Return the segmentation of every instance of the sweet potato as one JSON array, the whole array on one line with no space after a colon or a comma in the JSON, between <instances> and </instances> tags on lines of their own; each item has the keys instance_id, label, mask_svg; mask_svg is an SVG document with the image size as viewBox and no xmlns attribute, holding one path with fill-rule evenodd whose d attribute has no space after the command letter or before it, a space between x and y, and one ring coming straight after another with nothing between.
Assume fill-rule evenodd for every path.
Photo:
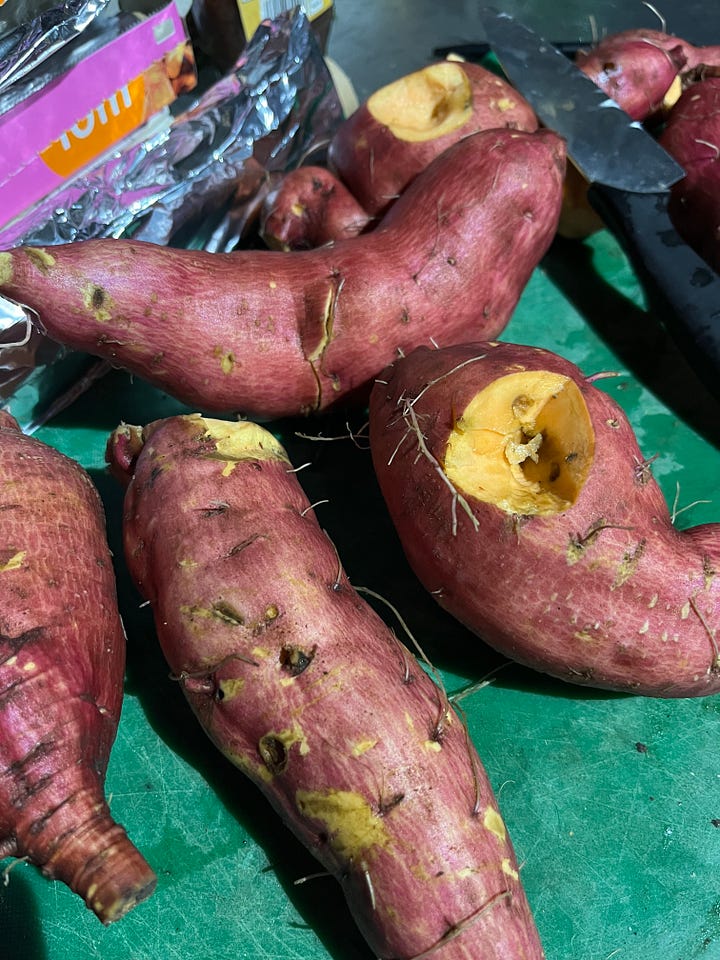
<instances>
[{"instance_id":1,"label":"sweet potato","mask_svg":"<svg viewBox=\"0 0 720 960\"><path fill-rule=\"evenodd\" d=\"M91 240L41 249L20 247L0 254L0 292L33 307L50 337L68 346L101 356L143 377L196 408L207 411L238 411L257 417L295 415L322 410L367 390L370 379L399 353L433 340L441 344L474 338L497 336L504 328L532 272L552 241L558 219L565 162L564 144L555 133L489 130L461 140L423 172L371 233L311 251L246 250L223 254L161 247L129 240Z\"/></svg>"},{"instance_id":2,"label":"sweet potato","mask_svg":"<svg viewBox=\"0 0 720 960\"><path fill-rule=\"evenodd\" d=\"M103 793L107 764L119 721L124 681L125 638L118 610L114 575L100 499L90 478L80 465L39 441L23 434L11 416L3 410L0 415L0 509L3 520L3 545L0 560L0 857L27 858L48 877L65 882L105 924L115 921L152 892L156 876L121 827L113 820Z\"/></svg>"},{"instance_id":3,"label":"sweet potato","mask_svg":"<svg viewBox=\"0 0 720 960\"><path fill-rule=\"evenodd\" d=\"M573 683L658 697L689 697L720 691L720 526L712 523L679 532L673 525L663 495L621 409L572 363L545 350L509 343L476 343L436 350L419 348L384 371L373 388L370 407L370 444L378 481L412 569L439 604L498 651L523 664Z\"/></svg>"},{"instance_id":4,"label":"sweet potato","mask_svg":"<svg viewBox=\"0 0 720 960\"><path fill-rule=\"evenodd\" d=\"M665 127L659 137L660 144L684 167L686 175L672 187L668 208L668 212L678 233L692 247L716 270L720 272L720 76L704 78L688 87L670 113Z\"/></svg>"},{"instance_id":5,"label":"sweet potato","mask_svg":"<svg viewBox=\"0 0 720 960\"><path fill-rule=\"evenodd\" d=\"M608 36L589 49L580 49L574 57L578 67L634 120L644 121L669 108L679 96L682 88L681 74L687 65L687 55L682 44L655 31L626 31ZM659 37L666 38L661 43Z\"/></svg>"},{"instance_id":6,"label":"sweet potato","mask_svg":"<svg viewBox=\"0 0 720 960\"><path fill-rule=\"evenodd\" d=\"M429 66L399 79L375 92L337 128L328 149L328 165L341 179L369 215L376 216L385 211L428 164L456 141L475 132L492 128L516 129L531 132L537 129L538 122L533 110L524 98L502 78L478 64L446 60Z\"/></svg>"},{"instance_id":7,"label":"sweet potato","mask_svg":"<svg viewBox=\"0 0 720 960\"><path fill-rule=\"evenodd\" d=\"M315 165L305 165L284 174L264 198L260 214L259 235L271 249L286 250L311 249L332 241L356 236L374 222L340 180L328 169Z\"/></svg>"},{"instance_id":8,"label":"sweet potato","mask_svg":"<svg viewBox=\"0 0 720 960\"><path fill-rule=\"evenodd\" d=\"M359 926L377 957L539 960L543 955L519 877L516 859L484 769L463 725L443 691L350 584L331 541L322 530L283 448L271 433L248 421L232 422L188 414L150 423L145 429L121 425L109 439L107 456L116 476L128 478L123 521L124 549L130 573L151 605L161 648L195 715L216 746L261 789L286 824L340 883Z\"/></svg>"}]
</instances>

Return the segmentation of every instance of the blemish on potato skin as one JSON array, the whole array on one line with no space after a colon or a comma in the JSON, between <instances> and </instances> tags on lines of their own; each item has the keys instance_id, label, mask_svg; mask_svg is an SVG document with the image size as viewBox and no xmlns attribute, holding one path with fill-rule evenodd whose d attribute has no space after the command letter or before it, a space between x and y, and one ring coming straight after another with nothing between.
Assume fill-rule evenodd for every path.
<instances>
[{"instance_id":1,"label":"blemish on potato skin","mask_svg":"<svg viewBox=\"0 0 720 960\"><path fill-rule=\"evenodd\" d=\"M56 262L56 258L45 249L43 248L29 246L25 248L25 252L28 258L37 269L46 275Z\"/></svg>"},{"instance_id":2,"label":"blemish on potato skin","mask_svg":"<svg viewBox=\"0 0 720 960\"><path fill-rule=\"evenodd\" d=\"M112 300L104 289L100 286L93 283L88 283L83 287L82 292L83 304L87 311L92 314L97 321L103 323L108 322L112 317L111 306L112 308Z\"/></svg>"},{"instance_id":3,"label":"blemish on potato skin","mask_svg":"<svg viewBox=\"0 0 720 960\"><path fill-rule=\"evenodd\" d=\"M636 545L633 550L627 551L618 567L614 581L610 588L612 590L619 588L629 580L633 575L645 551L646 542L643 538Z\"/></svg>"},{"instance_id":4,"label":"blemish on potato skin","mask_svg":"<svg viewBox=\"0 0 720 960\"><path fill-rule=\"evenodd\" d=\"M5 285L10 284L13 280L14 276L13 263L13 255L9 252L2 252L0 255L0 284Z\"/></svg>"},{"instance_id":5,"label":"blemish on potato skin","mask_svg":"<svg viewBox=\"0 0 720 960\"><path fill-rule=\"evenodd\" d=\"M507 831L503 820L500 814L494 807L488 806L485 810L483 817L483 824L485 828L495 835L503 844L507 839Z\"/></svg>"}]
</instances>

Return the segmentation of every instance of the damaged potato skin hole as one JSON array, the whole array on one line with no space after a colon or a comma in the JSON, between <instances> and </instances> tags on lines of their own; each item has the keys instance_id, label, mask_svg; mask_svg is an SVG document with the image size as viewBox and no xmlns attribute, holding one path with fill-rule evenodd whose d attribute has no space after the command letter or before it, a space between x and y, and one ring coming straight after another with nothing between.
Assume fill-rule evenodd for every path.
<instances>
[{"instance_id":1,"label":"damaged potato skin hole","mask_svg":"<svg viewBox=\"0 0 720 960\"><path fill-rule=\"evenodd\" d=\"M420 348L387 368L377 379L370 402L370 446L380 487L412 569L438 603L487 643L511 659L568 682L658 697L702 696L720 691L720 528L712 523L680 531L673 525L666 500L651 471L652 459L643 455L627 417L612 397L566 359L536 347L486 341L439 349Z\"/></svg>"},{"instance_id":2,"label":"damaged potato skin hole","mask_svg":"<svg viewBox=\"0 0 720 960\"><path fill-rule=\"evenodd\" d=\"M449 437L443 460L445 473L457 489L480 500L494 504L509 514L528 515L561 513L575 502L592 465L594 450L594 431L580 390L570 378L541 370L513 373L499 378L477 393L465 408Z\"/></svg>"}]
</instances>

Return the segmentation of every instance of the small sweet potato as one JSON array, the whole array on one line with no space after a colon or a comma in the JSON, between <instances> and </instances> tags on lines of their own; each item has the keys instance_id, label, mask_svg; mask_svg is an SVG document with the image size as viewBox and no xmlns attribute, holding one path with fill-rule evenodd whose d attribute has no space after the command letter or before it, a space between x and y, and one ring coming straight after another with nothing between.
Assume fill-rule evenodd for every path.
<instances>
[{"instance_id":1,"label":"small sweet potato","mask_svg":"<svg viewBox=\"0 0 720 960\"><path fill-rule=\"evenodd\" d=\"M478 64L446 60L407 75L376 91L338 127L328 148L328 165L346 185L364 210L371 216L377 216L387 209L428 164L456 141L478 131L494 128L516 129L531 132L538 128L537 117L527 101L505 80Z\"/></svg>"},{"instance_id":2,"label":"small sweet potato","mask_svg":"<svg viewBox=\"0 0 720 960\"><path fill-rule=\"evenodd\" d=\"M463 725L444 692L348 581L334 546L318 522L284 450L272 434L249 421L232 422L189 415L153 422L144 429L121 425L109 439L107 456L116 476L127 479L123 523L124 549L130 573L152 608L161 648L195 715L216 746L260 788L284 822L343 886L351 911L376 956L457 960L541 960L543 954L520 880L515 856L484 769Z\"/></svg>"},{"instance_id":3,"label":"small sweet potato","mask_svg":"<svg viewBox=\"0 0 720 960\"><path fill-rule=\"evenodd\" d=\"M197 409L208 411L239 411L255 417L276 417L324 410L340 400L367 394L371 378L400 352L405 353L420 343L446 343L497 335L504 329L530 276L553 239L559 214L565 163L565 143L552 131L522 132L498 128L464 138L429 165L371 233L310 251L241 250L226 254L164 247L127 240L100 239L42 248L20 247L0 254L0 292L34 308L50 337L68 346L106 358L157 385Z\"/></svg>"},{"instance_id":4,"label":"small sweet potato","mask_svg":"<svg viewBox=\"0 0 720 960\"><path fill-rule=\"evenodd\" d=\"M668 42L660 43L653 31L626 31L605 37L591 48L578 50L575 59L578 67L634 120L644 121L668 109L679 96L682 88L681 73L687 65L687 55L679 42L672 43L664 34L659 34Z\"/></svg>"},{"instance_id":5,"label":"small sweet potato","mask_svg":"<svg viewBox=\"0 0 720 960\"><path fill-rule=\"evenodd\" d=\"M688 87L671 111L659 139L660 144L684 167L686 175L672 187L668 209L669 214L678 233L692 247L716 270L720 272L720 76L709 76Z\"/></svg>"},{"instance_id":6,"label":"small sweet potato","mask_svg":"<svg viewBox=\"0 0 720 960\"><path fill-rule=\"evenodd\" d=\"M283 174L264 198L260 213L259 235L271 249L286 250L311 249L332 241L357 236L375 221L363 209L344 184L329 169L316 165L305 165Z\"/></svg>"},{"instance_id":7,"label":"small sweet potato","mask_svg":"<svg viewBox=\"0 0 720 960\"><path fill-rule=\"evenodd\" d=\"M0 855L27 858L48 877L65 882L105 924L117 920L154 890L156 876L108 810L103 792L107 765L120 716L124 680L125 638L118 610L114 575L101 502L92 481L80 465L38 440L24 435L12 417L0 411L0 509L3 544L0 559Z\"/></svg>"},{"instance_id":8,"label":"small sweet potato","mask_svg":"<svg viewBox=\"0 0 720 960\"><path fill-rule=\"evenodd\" d=\"M421 347L386 370L373 387L370 408L370 440L373 462L388 509L413 570L438 603L494 648L516 661L574 683L659 697L688 697L720 692L720 526L712 523L679 532L673 525L663 495L621 409L571 362L542 349L507 343L476 343L436 350Z\"/></svg>"}]
</instances>

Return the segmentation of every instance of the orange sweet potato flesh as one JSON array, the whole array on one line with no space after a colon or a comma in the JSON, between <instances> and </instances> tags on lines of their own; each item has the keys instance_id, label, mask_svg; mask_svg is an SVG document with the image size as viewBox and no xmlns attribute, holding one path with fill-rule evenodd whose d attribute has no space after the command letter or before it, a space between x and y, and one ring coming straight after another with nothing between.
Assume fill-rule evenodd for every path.
<instances>
[{"instance_id":1,"label":"orange sweet potato flesh","mask_svg":"<svg viewBox=\"0 0 720 960\"><path fill-rule=\"evenodd\" d=\"M258 786L286 824L343 887L350 909L376 957L446 960L541 960L543 954L521 883L512 847L483 767L463 725L441 689L347 579L334 546L318 522L283 448L269 432L249 421L232 422L190 415L167 418L142 428L123 425L109 439L107 455L116 475L127 480L123 520L125 556L132 576L153 610L158 637L169 665L196 716L216 746Z\"/></svg>"},{"instance_id":2,"label":"orange sweet potato flesh","mask_svg":"<svg viewBox=\"0 0 720 960\"><path fill-rule=\"evenodd\" d=\"M49 336L65 345L104 357L152 382L197 409L209 412L238 411L255 417L276 417L321 411L365 389L377 372L397 355L425 342L444 344L480 337L495 337L504 329L530 276L553 239L559 214L565 165L565 145L555 133L490 130L464 138L423 171L373 232L310 251L247 250L224 254L161 247L129 240L91 240L41 249L22 247L0 254L0 292L34 308Z\"/></svg>"},{"instance_id":3,"label":"orange sweet potato flesh","mask_svg":"<svg viewBox=\"0 0 720 960\"><path fill-rule=\"evenodd\" d=\"M2 411L0 420L0 509L3 519L3 542L0 559L0 857L27 858L47 876L66 883L106 925L118 919L154 890L155 874L113 818L103 795L105 774L120 715L125 663L125 638L117 607L115 582L100 499L87 473L76 463L35 439L24 435L10 415Z\"/></svg>"},{"instance_id":4,"label":"orange sweet potato flesh","mask_svg":"<svg viewBox=\"0 0 720 960\"><path fill-rule=\"evenodd\" d=\"M444 608L492 646L514 660L572 683L659 697L698 696L720 692L720 525L708 524L682 531L673 526L664 497L620 407L568 361L547 351L511 343L475 343L435 351L421 347L379 376L370 399L370 434L373 462L385 500L409 561L420 580Z\"/></svg>"}]
</instances>

